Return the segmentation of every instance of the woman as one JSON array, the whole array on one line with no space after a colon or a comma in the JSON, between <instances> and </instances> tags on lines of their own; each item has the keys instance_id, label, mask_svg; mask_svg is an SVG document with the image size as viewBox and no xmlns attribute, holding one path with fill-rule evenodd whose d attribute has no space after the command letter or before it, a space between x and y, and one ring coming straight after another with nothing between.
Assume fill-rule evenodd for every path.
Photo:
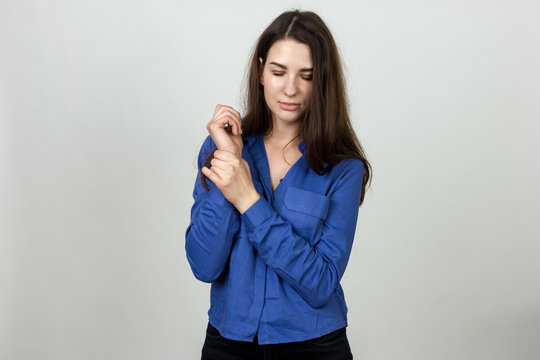
<instances>
[{"instance_id":1,"label":"woman","mask_svg":"<svg viewBox=\"0 0 540 360\"><path fill-rule=\"evenodd\" d=\"M202 359L307 359L353 359L346 336L347 310L340 282L348 261L353 241L358 212L370 174L370 166L354 133L349 119L342 72L336 45L325 23L314 12L288 11L276 18L260 36L252 56L246 102L247 112L243 119L235 109L222 105L217 106L207 128L209 134L199 153L199 177L196 181L190 224L186 232L186 254L194 275L202 281L212 283L208 327L202 351Z\"/></svg>"}]
</instances>

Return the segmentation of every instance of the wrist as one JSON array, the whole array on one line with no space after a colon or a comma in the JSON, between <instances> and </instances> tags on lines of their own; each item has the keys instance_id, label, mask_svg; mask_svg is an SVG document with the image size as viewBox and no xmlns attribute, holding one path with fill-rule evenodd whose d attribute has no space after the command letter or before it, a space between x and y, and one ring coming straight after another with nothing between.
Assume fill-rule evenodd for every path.
<instances>
[{"instance_id":1,"label":"wrist","mask_svg":"<svg viewBox=\"0 0 540 360\"><path fill-rule=\"evenodd\" d=\"M242 214L246 211L254 204L259 200L261 196L259 194L254 188L253 191L248 194L241 199L238 203L234 205L239 212L241 214Z\"/></svg>"}]
</instances>

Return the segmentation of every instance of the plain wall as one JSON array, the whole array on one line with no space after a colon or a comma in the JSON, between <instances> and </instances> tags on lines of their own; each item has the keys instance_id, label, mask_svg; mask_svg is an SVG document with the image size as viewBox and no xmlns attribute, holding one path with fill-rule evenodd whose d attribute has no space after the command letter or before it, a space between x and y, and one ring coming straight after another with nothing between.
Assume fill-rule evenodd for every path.
<instances>
[{"instance_id":1,"label":"plain wall","mask_svg":"<svg viewBox=\"0 0 540 360\"><path fill-rule=\"evenodd\" d=\"M242 81L250 51L260 33L279 13L294 7L316 11L328 24L343 56L353 123L375 172L360 213L353 252L342 283L349 306L348 335L355 358L367 360L536 360L540 358L540 232L539 217L540 23L540 2L530 0L384 1L228 2L1 0L0 5L0 360L69 359L199 359L206 325L210 286L194 279L184 253L184 233L189 221L197 151L206 135L205 127L218 103L240 108Z\"/></svg>"}]
</instances>

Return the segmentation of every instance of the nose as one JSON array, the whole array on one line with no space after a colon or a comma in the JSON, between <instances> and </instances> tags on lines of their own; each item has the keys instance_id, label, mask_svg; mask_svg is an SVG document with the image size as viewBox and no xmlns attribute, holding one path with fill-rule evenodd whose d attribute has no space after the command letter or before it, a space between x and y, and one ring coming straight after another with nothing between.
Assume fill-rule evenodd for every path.
<instances>
[{"instance_id":1,"label":"nose","mask_svg":"<svg viewBox=\"0 0 540 360\"><path fill-rule=\"evenodd\" d=\"M297 91L296 80L294 76L289 76L285 85L284 92L287 96L291 97L295 95Z\"/></svg>"}]
</instances>

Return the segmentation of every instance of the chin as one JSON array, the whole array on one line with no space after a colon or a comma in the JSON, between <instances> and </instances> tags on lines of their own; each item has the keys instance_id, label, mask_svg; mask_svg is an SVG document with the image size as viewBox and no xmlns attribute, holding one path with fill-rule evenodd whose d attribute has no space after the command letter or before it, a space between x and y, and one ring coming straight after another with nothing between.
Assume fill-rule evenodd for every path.
<instances>
[{"instance_id":1,"label":"chin","mask_svg":"<svg viewBox=\"0 0 540 360\"><path fill-rule=\"evenodd\" d=\"M276 117L281 120L287 122L294 122L298 121L301 117L301 114L298 112L293 112L295 113L289 112L284 112L286 113L280 112L278 112Z\"/></svg>"},{"instance_id":2,"label":"chin","mask_svg":"<svg viewBox=\"0 0 540 360\"><path fill-rule=\"evenodd\" d=\"M299 121L300 119L301 118L297 116L295 117L279 117L278 115L278 119L284 122L289 123L295 123Z\"/></svg>"}]
</instances>

